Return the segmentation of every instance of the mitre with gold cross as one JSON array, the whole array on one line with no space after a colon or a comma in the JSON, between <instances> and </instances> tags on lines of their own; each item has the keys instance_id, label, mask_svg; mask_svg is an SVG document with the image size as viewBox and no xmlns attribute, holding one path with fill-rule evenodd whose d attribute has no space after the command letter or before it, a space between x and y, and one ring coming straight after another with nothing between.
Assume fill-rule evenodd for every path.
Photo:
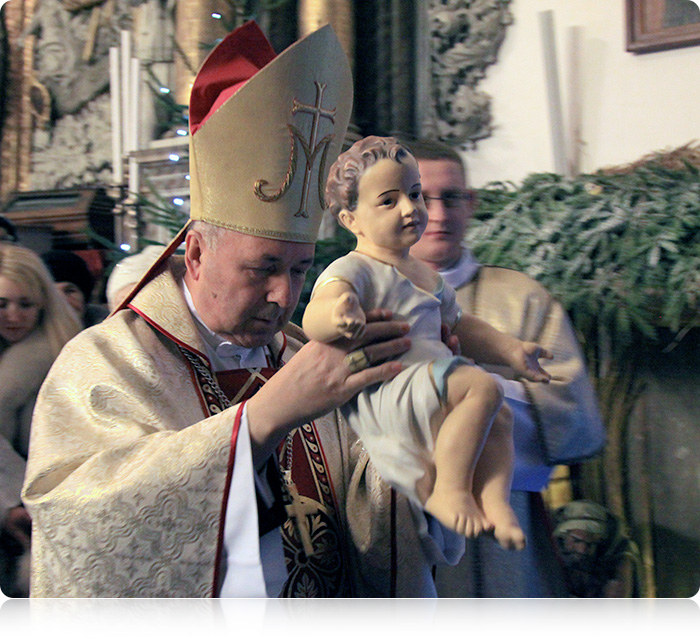
<instances>
[{"instance_id":1,"label":"mitre with gold cross","mask_svg":"<svg viewBox=\"0 0 700 638\"><path fill-rule=\"evenodd\" d=\"M327 25L300 40L277 55L256 23L248 22L225 37L212 51L203 63L193 83L190 101L190 219L120 306L124 306L182 241L191 221L199 220L249 235L306 243L315 243L325 206L323 193L328 170L339 154L351 115L353 91L349 62L332 28Z\"/></svg>"},{"instance_id":2,"label":"mitre with gold cross","mask_svg":"<svg viewBox=\"0 0 700 638\"><path fill-rule=\"evenodd\" d=\"M323 196L327 171L339 153L349 120L352 103L352 80L348 61L331 27L323 27L276 56L256 23L250 22L231 34L217 46L204 62L193 85L190 106L190 170L191 220L202 220L247 234L310 243L316 241L324 205ZM250 77L244 76L258 64L267 63Z\"/></svg>"}]
</instances>

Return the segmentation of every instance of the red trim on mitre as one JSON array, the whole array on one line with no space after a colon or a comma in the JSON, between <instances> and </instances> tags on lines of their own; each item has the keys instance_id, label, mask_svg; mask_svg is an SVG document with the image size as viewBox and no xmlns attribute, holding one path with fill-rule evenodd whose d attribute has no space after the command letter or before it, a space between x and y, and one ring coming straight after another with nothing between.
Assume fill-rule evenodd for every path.
<instances>
[{"instance_id":1,"label":"red trim on mitre","mask_svg":"<svg viewBox=\"0 0 700 638\"><path fill-rule=\"evenodd\" d=\"M189 108L190 132L193 136L210 116L244 84L260 70L275 58L276 54L268 40L255 22L251 21L229 33L208 56L199 71L192 88Z\"/></svg>"}]
</instances>

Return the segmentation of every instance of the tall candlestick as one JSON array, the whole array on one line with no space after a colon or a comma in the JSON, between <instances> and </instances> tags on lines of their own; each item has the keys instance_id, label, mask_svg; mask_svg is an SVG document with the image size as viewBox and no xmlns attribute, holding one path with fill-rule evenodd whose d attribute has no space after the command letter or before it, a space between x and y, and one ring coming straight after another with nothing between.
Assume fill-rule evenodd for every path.
<instances>
[{"instance_id":1,"label":"tall candlestick","mask_svg":"<svg viewBox=\"0 0 700 638\"><path fill-rule=\"evenodd\" d=\"M541 32L542 37L549 107L551 136L554 159L555 171L563 175L568 173L567 159L562 109L561 105L560 90L554 31L553 11L547 10L539 13Z\"/></svg>"},{"instance_id":2,"label":"tall candlestick","mask_svg":"<svg viewBox=\"0 0 700 638\"><path fill-rule=\"evenodd\" d=\"M131 101L130 94L131 90L130 73L131 47L131 33L126 30L121 30L121 59L122 117L122 147L125 154L127 154L132 150L130 136L130 131Z\"/></svg>"},{"instance_id":3,"label":"tall candlestick","mask_svg":"<svg viewBox=\"0 0 700 638\"><path fill-rule=\"evenodd\" d=\"M122 150L122 129L121 92L120 71L119 48L114 47L109 49L110 84L111 118L112 156L113 180L113 184L120 185L123 181Z\"/></svg>"},{"instance_id":4,"label":"tall candlestick","mask_svg":"<svg viewBox=\"0 0 700 638\"><path fill-rule=\"evenodd\" d=\"M138 168L138 163L135 157L129 157L129 171L128 180L129 181L128 188L129 192L132 197L137 198L140 186L140 182Z\"/></svg>"}]
</instances>

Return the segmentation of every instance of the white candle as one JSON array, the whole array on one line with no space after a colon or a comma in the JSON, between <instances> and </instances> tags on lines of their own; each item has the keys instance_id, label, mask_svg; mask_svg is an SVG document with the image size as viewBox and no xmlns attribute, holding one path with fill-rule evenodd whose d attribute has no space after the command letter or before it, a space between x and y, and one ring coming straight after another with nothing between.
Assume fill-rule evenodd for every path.
<instances>
[{"instance_id":1,"label":"white candle","mask_svg":"<svg viewBox=\"0 0 700 638\"><path fill-rule=\"evenodd\" d=\"M555 172L564 175L568 173L567 159L559 81L554 33L553 10L539 12L547 85L551 135Z\"/></svg>"},{"instance_id":2,"label":"white candle","mask_svg":"<svg viewBox=\"0 0 700 638\"><path fill-rule=\"evenodd\" d=\"M569 28L569 56L570 78L568 85L569 99L569 108L568 112L569 122L569 130L570 176L576 176L580 173L582 138L581 140L582 126L582 118L581 105L582 101L581 90L581 77L580 68L582 33L582 27L574 26Z\"/></svg>"},{"instance_id":3,"label":"white candle","mask_svg":"<svg viewBox=\"0 0 700 638\"><path fill-rule=\"evenodd\" d=\"M131 103L130 96L131 84L129 80L130 72L131 48L131 33L126 30L121 30L121 90L122 100L121 104L122 118L122 147L125 154L128 154L132 149L129 137L130 133L130 107Z\"/></svg>"},{"instance_id":4,"label":"white candle","mask_svg":"<svg viewBox=\"0 0 700 638\"><path fill-rule=\"evenodd\" d=\"M109 49L110 87L111 113L112 156L113 174L113 184L120 185L123 180L122 151L122 133L121 126L122 122L120 69L119 50L116 46Z\"/></svg>"},{"instance_id":5,"label":"white candle","mask_svg":"<svg viewBox=\"0 0 700 638\"><path fill-rule=\"evenodd\" d=\"M129 119L131 131L130 129L131 150L138 150L139 146L140 94L140 81L141 77L140 68L140 61L136 58L131 58L130 80L131 84L130 95L130 114Z\"/></svg>"},{"instance_id":6,"label":"white candle","mask_svg":"<svg viewBox=\"0 0 700 638\"><path fill-rule=\"evenodd\" d=\"M136 159L132 154L128 161L128 189L129 195L127 201L131 201L131 205L126 207L126 216L122 223L125 229L126 241L132 248L137 248L139 239L139 218L138 209L139 176L138 169L140 168Z\"/></svg>"}]
</instances>

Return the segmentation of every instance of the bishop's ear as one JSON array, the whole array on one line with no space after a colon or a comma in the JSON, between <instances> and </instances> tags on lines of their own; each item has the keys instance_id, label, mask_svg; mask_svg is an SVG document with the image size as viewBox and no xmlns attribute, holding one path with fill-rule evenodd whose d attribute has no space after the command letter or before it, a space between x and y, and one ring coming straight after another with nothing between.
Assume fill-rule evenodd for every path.
<instances>
[{"instance_id":1,"label":"bishop's ear","mask_svg":"<svg viewBox=\"0 0 700 638\"><path fill-rule=\"evenodd\" d=\"M185 263L190 276L196 280L199 276L201 268L201 262L202 250L204 246L204 240L200 232L194 229L190 229L185 240Z\"/></svg>"}]
</instances>

